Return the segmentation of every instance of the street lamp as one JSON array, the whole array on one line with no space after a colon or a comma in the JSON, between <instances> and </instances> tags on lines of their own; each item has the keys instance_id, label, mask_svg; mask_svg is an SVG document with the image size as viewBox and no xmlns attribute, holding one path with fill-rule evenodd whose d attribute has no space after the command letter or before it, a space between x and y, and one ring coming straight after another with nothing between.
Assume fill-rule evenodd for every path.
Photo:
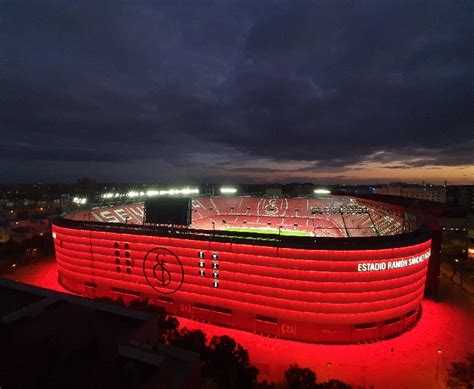
<instances>
[{"instance_id":1,"label":"street lamp","mask_svg":"<svg viewBox=\"0 0 474 389\"><path fill-rule=\"evenodd\" d=\"M330 370L332 366L332 364L329 360L327 363L328 369L328 381L330 381L330 377L331 373L330 375Z\"/></svg>"},{"instance_id":2,"label":"street lamp","mask_svg":"<svg viewBox=\"0 0 474 389\"><path fill-rule=\"evenodd\" d=\"M436 380L438 380L439 366L440 357L442 353L442 349L438 348L437 351L437 357L436 374Z\"/></svg>"}]
</instances>

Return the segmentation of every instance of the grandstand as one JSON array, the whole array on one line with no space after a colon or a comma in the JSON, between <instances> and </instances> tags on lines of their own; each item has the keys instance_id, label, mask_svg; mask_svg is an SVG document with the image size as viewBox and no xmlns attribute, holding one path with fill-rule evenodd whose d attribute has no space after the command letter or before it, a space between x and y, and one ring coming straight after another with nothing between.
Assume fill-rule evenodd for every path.
<instances>
[{"instance_id":1,"label":"grandstand","mask_svg":"<svg viewBox=\"0 0 474 389\"><path fill-rule=\"evenodd\" d=\"M190 228L202 230L221 230L271 233L287 235L342 238L340 237L372 237L382 235L395 235L403 232L403 216L391 209L380 208L365 204L364 200L347 197L328 196L313 198L281 198L243 197L197 197L192 199L192 223ZM80 212L66 216L70 219L77 220L138 225L143 224L144 214L144 203L140 203L116 205L108 207L101 207L86 213Z\"/></svg>"}]
</instances>

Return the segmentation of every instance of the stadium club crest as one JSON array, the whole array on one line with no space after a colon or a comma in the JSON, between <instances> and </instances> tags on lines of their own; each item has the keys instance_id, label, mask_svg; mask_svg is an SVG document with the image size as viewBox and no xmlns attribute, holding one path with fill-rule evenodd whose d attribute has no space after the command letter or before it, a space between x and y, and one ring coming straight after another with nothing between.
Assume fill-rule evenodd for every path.
<instances>
[{"instance_id":1,"label":"stadium club crest","mask_svg":"<svg viewBox=\"0 0 474 389\"><path fill-rule=\"evenodd\" d=\"M262 213L266 216L276 216L280 214L280 211L283 211L283 213L288 210L288 203L287 199L279 199L277 202L277 199L263 199L263 201L259 202L257 212Z\"/></svg>"},{"instance_id":2,"label":"stadium club crest","mask_svg":"<svg viewBox=\"0 0 474 389\"><path fill-rule=\"evenodd\" d=\"M184 268L178 256L168 249L161 247L156 247L151 250L145 255L143 263L143 270L146 281L156 291L163 294L172 294L181 288L184 280Z\"/></svg>"}]
</instances>

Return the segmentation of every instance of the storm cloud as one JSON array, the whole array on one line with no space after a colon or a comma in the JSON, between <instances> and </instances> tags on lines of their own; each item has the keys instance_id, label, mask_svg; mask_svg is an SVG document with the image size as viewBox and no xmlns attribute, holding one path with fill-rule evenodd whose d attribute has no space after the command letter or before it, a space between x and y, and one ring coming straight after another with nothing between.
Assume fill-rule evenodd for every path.
<instances>
[{"instance_id":1,"label":"storm cloud","mask_svg":"<svg viewBox=\"0 0 474 389\"><path fill-rule=\"evenodd\" d=\"M473 1L376 1L358 2L336 1L268 1L190 2L146 1L128 2L5 1L0 4L0 161L7 169L0 172L2 180L31 179L61 180L84 175L127 181L213 176L221 177L232 171L244 178L255 172L270 173L277 180L279 169L297 172L341 172L356 164L379 163L392 170L414 167L473 165L474 136L474 57L472 53L474 9Z\"/></svg>"}]
</instances>

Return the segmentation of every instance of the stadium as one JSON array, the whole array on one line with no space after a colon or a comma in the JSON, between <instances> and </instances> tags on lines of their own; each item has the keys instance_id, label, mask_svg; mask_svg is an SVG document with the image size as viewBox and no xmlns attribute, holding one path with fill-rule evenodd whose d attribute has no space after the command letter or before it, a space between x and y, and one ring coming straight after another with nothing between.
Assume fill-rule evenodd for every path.
<instances>
[{"instance_id":1,"label":"stadium","mask_svg":"<svg viewBox=\"0 0 474 389\"><path fill-rule=\"evenodd\" d=\"M170 314L274 337L317 343L356 343L396 336L415 325L421 314L421 302L424 294L431 244L430 235L421 228L417 217L402 207L362 198L323 194L308 198L226 196L182 198L158 197L153 201L114 204L70 213L57 220L53 227L59 282L70 291L93 298L106 297L125 301L144 300L163 308Z\"/></svg>"}]
</instances>

